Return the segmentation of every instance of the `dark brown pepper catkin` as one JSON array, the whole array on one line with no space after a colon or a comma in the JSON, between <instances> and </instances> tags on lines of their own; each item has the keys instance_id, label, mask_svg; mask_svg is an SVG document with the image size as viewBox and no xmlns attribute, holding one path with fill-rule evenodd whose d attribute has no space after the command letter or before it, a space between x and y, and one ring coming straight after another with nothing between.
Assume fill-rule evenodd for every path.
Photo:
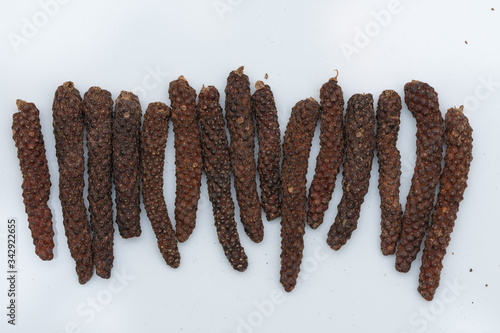
<instances>
[{"instance_id":1,"label":"dark brown pepper catkin","mask_svg":"<svg viewBox=\"0 0 500 333\"><path fill-rule=\"evenodd\" d=\"M459 109L453 108L448 110L445 117L446 149L444 160L445 164L440 180L440 188L435 209L432 218L432 222L426 237L420 272L418 292L428 301L432 300L436 290L439 285L440 275L443 265L442 261L446 253L446 249L450 241L460 203L467 185L468 175L472 158L472 129L467 118L463 113L463 106Z\"/></svg>"},{"instance_id":2,"label":"dark brown pepper catkin","mask_svg":"<svg viewBox=\"0 0 500 333\"><path fill-rule=\"evenodd\" d=\"M309 155L313 137L319 116L320 106L312 97L299 102L293 107L287 126L284 138L283 149L282 180L282 194L281 249L281 262L280 281L286 291L290 292L295 287L299 272L302 259L304 244L303 237L305 232L307 195L306 182Z\"/></svg>"},{"instance_id":3,"label":"dark brown pepper catkin","mask_svg":"<svg viewBox=\"0 0 500 333\"><path fill-rule=\"evenodd\" d=\"M381 199L381 250L384 255L394 254L396 249L396 245L400 235L401 229L402 208L399 198L399 193L401 173L401 155L396 145L398 136L402 103L399 94L392 90L384 90L380 96L378 102L376 118L377 122L376 145L377 154L379 165L379 179L378 186Z\"/></svg>"},{"instance_id":4,"label":"dark brown pepper catkin","mask_svg":"<svg viewBox=\"0 0 500 333\"><path fill-rule=\"evenodd\" d=\"M163 189L164 181L163 177L165 158L165 150L168 134L168 124L171 114L171 109L165 103L158 102L149 104L145 114L141 134L141 162L142 188L143 200L146 212L156 236L159 249L164 259L168 265L174 268L178 267L180 263L180 254L178 250L176 235L169 218L166 204L163 193Z\"/></svg>"},{"instance_id":5,"label":"dark brown pepper catkin","mask_svg":"<svg viewBox=\"0 0 500 333\"><path fill-rule=\"evenodd\" d=\"M328 234L327 242L332 249L339 250L350 238L357 225L360 214L361 206L368 191L370 175L375 148L375 115L373 105L373 98L371 94L355 94L349 99L346 111L345 120L345 157L343 163L343 178L342 182L343 194L342 198L338 206L338 212L334 223L331 227Z\"/></svg>"},{"instance_id":6,"label":"dark brown pepper catkin","mask_svg":"<svg viewBox=\"0 0 500 333\"><path fill-rule=\"evenodd\" d=\"M219 102L219 93L216 88L212 86L202 88L199 95L197 108L200 122L201 130L203 161L203 168L206 172L209 197L213 207L214 221L219 241L223 248L225 255L235 270L242 271L246 270L248 263L247 257L240 242L234 215L235 208L231 193L231 164L223 114Z\"/></svg>"},{"instance_id":7,"label":"dark brown pepper catkin","mask_svg":"<svg viewBox=\"0 0 500 333\"><path fill-rule=\"evenodd\" d=\"M19 112L13 113L13 120L12 129L21 171L23 177L22 188L23 201L25 206L25 210L28 216L28 222L35 247L35 253L43 260L49 260L53 259L54 235L51 211L47 203L49 199L51 183L43 136L39 116L39 111L33 103L28 103L18 99L16 102Z\"/></svg>"},{"instance_id":8,"label":"dark brown pepper catkin","mask_svg":"<svg viewBox=\"0 0 500 333\"><path fill-rule=\"evenodd\" d=\"M56 147L56 152L59 168L59 195L62 207L65 232L71 255L76 263L76 269L80 283L84 284L90 279L93 273L92 244L90 227L86 212L83 195L84 183L84 156L83 145L84 137L83 104L79 91L75 88L72 82L67 82L56 89L53 106L53 124Z\"/></svg>"},{"instance_id":9,"label":"dark brown pepper catkin","mask_svg":"<svg viewBox=\"0 0 500 333\"><path fill-rule=\"evenodd\" d=\"M396 253L396 269L401 272L408 272L414 259L416 258L429 223L441 171L442 155L444 140L444 122L439 108L438 95L429 84L418 81L413 81L406 84L404 88L405 94L405 101L412 115L416 118L417 128L417 145L416 154L417 158L409 192L402 220L402 230Z\"/></svg>"},{"instance_id":10,"label":"dark brown pepper catkin","mask_svg":"<svg viewBox=\"0 0 500 333\"><path fill-rule=\"evenodd\" d=\"M257 134L259 145L257 169L259 174L261 194L261 202L268 222L280 216L281 204L281 177L280 173L281 153L281 134L278 120L278 116L273 94L269 85L265 85L261 80L255 84L256 90L252 96L252 106L256 121Z\"/></svg>"},{"instance_id":11,"label":"dark brown pepper catkin","mask_svg":"<svg viewBox=\"0 0 500 333\"><path fill-rule=\"evenodd\" d=\"M182 242L186 241L194 230L196 223L196 216L200 194L201 179L202 173L202 162L200 136L196 112L196 91L191 87L186 79L182 76L171 82L169 88L169 96L171 102L175 152L176 176L176 187L175 210L176 232L178 240Z\"/></svg>"},{"instance_id":12,"label":"dark brown pepper catkin","mask_svg":"<svg viewBox=\"0 0 500 333\"><path fill-rule=\"evenodd\" d=\"M142 114L141 107L138 97L134 94L130 92L122 91L116 100L113 115L113 135L112 139L113 149L113 160L112 158L113 178L116 195L115 199L116 205L116 221L120 234L124 238L138 237L141 233L140 218L140 138L141 118Z\"/></svg>"},{"instance_id":13,"label":"dark brown pepper catkin","mask_svg":"<svg viewBox=\"0 0 500 333\"><path fill-rule=\"evenodd\" d=\"M240 219L248 236L255 242L261 242L264 236L264 231L261 214L260 203L257 191L256 176L256 166L254 153L255 139L255 132L252 114L250 85L248 76L243 73L244 67L242 66L229 74L225 91L226 97L225 101L226 119L230 135L230 148L232 168L235 179L234 183L236 191L237 200L240 210Z\"/></svg>"},{"instance_id":14,"label":"dark brown pepper catkin","mask_svg":"<svg viewBox=\"0 0 500 333\"><path fill-rule=\"evenodd\" d=\"M92 244L93 259L96 267L96 274L103 278L110 278L114 260L113 249L113 237L114 233L113 222L113 205L111 196L112 182L111 174L112 158L112 121L113 101L110 93L98 87L92 87L84 94L83 105L83 114L87 137L88 159L88 196L91 228L93 233Z\"/></svg>"},{"instance_id":15,"label":"dark brown pepper catkin","mask_svg":"<svg viewBox=\"0 0 500 333\"><path fill-rule=\"evenodd\" d=\"M321 147L316 160L316 167L314 176L309 190L307 222L311 228L315 229L323 223L324 213L328 208L334 189L337 175L343 158L344 148L343 119L344 102L342 90L336 78L332 78L321 87L320 92L321 113L320 120L320 143Z\"/></svg>"}]
</instances>

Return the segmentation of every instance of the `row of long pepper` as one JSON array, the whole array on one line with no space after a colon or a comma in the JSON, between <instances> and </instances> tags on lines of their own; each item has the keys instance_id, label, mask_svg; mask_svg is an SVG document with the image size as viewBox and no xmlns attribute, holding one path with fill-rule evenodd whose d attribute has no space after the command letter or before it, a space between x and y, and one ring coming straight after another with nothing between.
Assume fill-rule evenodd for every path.
<instances>
[{"instance_id":1,"label":"row of long pepper","mask_svg":"<svg viewBox=\"0 0 500 333\"><path fill-rule=\"evenodd\" d=\"M328 233L327 242L332 249L338 250L349 240L357 225L361 206L368 189L373 157L377 151L379 166L379 190L381 197L381 250L384 255L396 254L396 270L406 273L415 259L426 234L418 290L426 300L431 300L438 286L442 263L465 188L472 155L472 130L462 109L449 109L444 122L439 109L437 94L431 86L419 81L408 82L404 88L406 105L417 121L417 159L404 213L399 198L401 169L400 154L396 146L400 121L401 99L395 91L386 90L380 96L375 114L372 94L355 94L349 99L345 113L343 94L335 76L320 88L320 103L310 97L293 106L282 146L276 106L270 87L259 80L252 96L248 77L241 67L229 74L225 91L225 118L219 102L220 94L214 86L203 87L198 95L182 76L170 83L169 92L171 106L158 102L148 105L141 128L142 113L139 99L131 92L122 92L114 103L109 92L97 87L90 88L82 98L72 82L66 82L56 90L53 106L53 123L59 172L59 188L65 231L80 283L86 283L91 277L95 266L97 275L109 279L113 263L113 217L112 182L115 188L116 224L123 239L141 235L140 214L141 191L146 212L156 236L160 251L169 267L178 267L181 259L176 242L186 242L195 227L202 172L205 172L218 237L226 256L235 270L244 271L248 265L248 260L240 241L235 220L235 206L231 193L231 180L233 175L241 222L247 235L255 242L261 242L265 233L260 211L262 207L269 221L281 216L281 282L287 292L295 287L301 264L306 223L315 230L321 224L332 196L338 171L343 164L342 195L335 220ZM47 205L51 186L38 110L34 104L17 100L18 112L13 115L13 132L23 177L23 197L37 255L44 260L52 260L54 243L51 212ZM173 122L176 173L175 230L170 220L163 193L163 176L169 120ZM307 195L306 178L311 145L318 120L320 124L320 150L316 160L315 174ZM88 152L88 195L90 222L84 202L84 136L85 132ZM256 164L254 151L255 131L258 138L258 159ZM445 168L441 170L445 138L446 145ZM258 172L261 194L259 199L256 178ZM434 201L439 182L440 188L436 205ZM226 124L231 138L226 136Z\"/></svg>"}]
</instances>

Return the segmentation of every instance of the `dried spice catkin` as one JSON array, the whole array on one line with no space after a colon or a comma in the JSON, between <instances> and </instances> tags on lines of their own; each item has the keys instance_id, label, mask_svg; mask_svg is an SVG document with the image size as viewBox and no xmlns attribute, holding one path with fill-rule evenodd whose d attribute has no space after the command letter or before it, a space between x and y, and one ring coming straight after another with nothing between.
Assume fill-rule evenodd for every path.
<instances>
[{"instance_id":1,"label":"dried spice catkin","mask_svg":"<svg viewBox=\"0 0 500 333\"><path fill-rule=\"evenodd\" d=\"M113 206L111 194L112 184L111 172L112 160L112 123L113 101L110 92L97 87L92 87L84 94L83 105L83 114L87 137L88 159L88 195L90 218L90 223L92 231L92 244L93 260L96 267L96 274L103 278L110 278L114 260L113 249L113 238L114 234L113 221Z\"/></svg>"},{"instance_id":2,"label":"dried spice catkin","mask_svg":"<svg viewBox=\"0 0 500 333\"><path fill-rule=\"evenodd\" d=\"M260 203L257 191L256 176L256 166L254 153L255 139L255 132L252 114L250 85L248 76L243 73L244 67L242 66L228 75L225 91L226 97L225 101L226 119L230 135L230 148L232 167L235 178L234 184L236 191L237 200L240 210L240 219L248 236L255 242L261 242L264 236L264 232L261 214Z\"/></svg>"},{"instance_id":3,"label":"dried spice catkin","mask_svg":"<svg viewBox=\"0 0 500 333\"><path fill-rule=\"evenodd\" d=\"M19 112L13 113L13 120L12 129L21 171L23 177L22 188L23 201L25 206L25 210L28 216L28 222L35 247L35 253L43 260L49 260L53 259L54 235L51 211L47 203L49 199L51 183L43 136L39 116L39 111L33 103L28 103L18 99L16 102Z\"/></svg>"},{"instance_id":4,"label":"dried spice catkin","mask_svg":"<svg viewBox=\"0 0 500 333\"><path fill-rule=\"evenodd\" d=\"M177 237L180 242L186 241L194 230L196 223L196 216L200 194L201 179L202 173L202 162L200 136L196 112L196 91L190 86L185 78L181 76L178 79L171 82L169 88L169 95L171 103L174 138L176 173L176 187L175 210L176 231Z\"/></svg>"},{"instance_id":5,"label":"dried spice catkin","mask_svg":"<svg viewBox=\"0 0 500 333\"><path fill-rule=\"evenodd\" d=\"M441 171L442 153L444 142L444 122L439 108L438 95L429 84L418 81L413 81L406 84L404 88L405 94L405 101L412 115L416 118L417 128L417 147L416 152L417 158L404 213L402 219L402 229L396 253L396 269L401 272L408 272L420 249L421 244L428 226Z\"/></svg>"},{"instance_id":6,"label":"dried spice catkin","mask_svg":"<svg viewBox=\"0 0 500 333\"><path fill-rule=\"evenodd\" d=\"M122 91L116 100L113 115L113 136L112 138L113 150L112 168L116 194L115 200L116 204L116 221L120 235L124 238L138 237L141 233L140 218L140 132L142 111L138 97L134 94L130 92Z\"/></svg>"},{"instance_id":7,"label":"dried spice catkin","mask_svg":"<svg viewBox=\"0 0 500 333\"><path fill-rule=\"evenodd\" d=\"M176 235L169 218L166 204L163 193L163 189L164 181L163 177L165 158L165 150L168 134L168 124L171 114L171 109L163 103L158 102L149 104L145 114L141 134L141 167L143 200L146 212L156 236L159 249L164 259L168 265L174 268L178 267L180 263L180 254L178 250Z\"/></svg>"},{"instance_id":8,"label":"dried spice catkin","mask_svg":"<svg viewBox=\"0 0 500 333\"><path fill-rule=\"evenodd\" d=\"M316 167L314 176L309 190L307 222L311 228L315 229L323 223L324 214L329 205L335 185L337 175L339 171L343 156L344 150L343 118L344 102L342 90L336 78L332 78L321 87L320 92L321 113L320 120L320 143L321 147L316 160Z\"/></svg>"},{"instance_id":9,"label":"dried spice catkin","mask_svg":"<svg viewBox=\"0 0 500 333\"><path fill-rule=\"evenodd\" d=\"M76 263L76 269L80 283L84 284L90 279L93 273L92 244L90 227L86 212L83 195L84 185L84 153L83 149L84 133L83 108L82 98L72 82L67 82L56 89L53 106L53 124L56 147L56 152L59 168L59 197L62 205L63 219L69 250Z\"/></svg>"},{"instance_id":10,"label":"dried spice catkin","mask_svg":"<svg viewBox=\"0 0 500 333\"><path fill-rule=\"evenodd\" d=\"M460 203L467 185L468 175L472 158L472 129L467 118L463 113L463 106L459 109L452 108L447 111L445 119L446 151L444 159L444 168L440 180L440 188L431 224L426 236L420 271L418 292L428 301L432 300L436 290L439 285L440 275L443 265L442 261L446 253L446 249L450 241Z\"/></svg>"},{"instance_id":11,"label":"dried spice catkin","mask_svg":"<svg viewBox=\"0 0 500 333\"><path fill-rule=\"evenodd\" d=\"M280 173L281 153L281 146L280 142L281 136L278 119L278 116L273 94L269 85L265 85L261 80L255 84L256 90L252 96L252 106L256 121L257 134L259 145L257 169L259 174L261 194L261 202L268 222L280 216L281 204L281 177Z\"/></svg>"},{"instance_id":12,"label":"dried spice catkin","mask_svg":"<svg viewBox=\"0 0 500 333\"><path fill-rule=\"evenodd\" d=\"M302 259L304 244L303 237L305 232L307 195L306 182L309 155L313 137L319 116L320 106L312 97L299 102L293 107L287 126L284 138L283 149L282 180L282 194L281 249L281 262L280 281L286 291L290 292L295 287L299 272Z\"/></svg>"},{"instance_id":13,"label":"dried spice catkin","mask_svg":"<svg viewBox=\"0 0 500 333\"><path fill-rule=\"evenodd\" d=\"M381 233L380 237L381 241L381 250L384 255L394 254L401 230L402 207L399 200L399 193L401 173L401 155L396 145L398 136L402 103L399 94L392 90L384 90L380 96L378 102L376 118L377 122L376 145L377 154L379 165L379 179L378 186L381 199Z\"/></svg>"},{"instance_id":14,"label":"dried spice catkin","mask_svg":"<svg viewBox=\"0 0 500 333\"><path fill-rule=\"evenodd\" d=\"M353 232L357 227L361 206L368 191L371 170L375 147L375 115L373 105L373 98L371 94L355 94L349 99L346 111L345 120L345 157L343 163L343 178L342 183L343 195L338 207L338 212L334 223L331 227L328 234L327 242L332 249L339 250L350 238Z\"/></svg>"},{"instance_id":15,"label":"dried spice catkin","mask_svg":"<svg viewBox=\"0 0 500 333\"><path fill-rule=\"evenodd\" d=\"M203 168L206 174L209 196L213 208L214 222L216 228L219 241L223 248L225 254L234 269L240 271L245 271L248 265L247 257L240 242L234 215L235 208L231 193L231 164L223 114L219 102L219 93L216 88L212 86L202 88L199 95L197 108L200 122L201 130L203 161Z\"/></svg>"}]
</instances>

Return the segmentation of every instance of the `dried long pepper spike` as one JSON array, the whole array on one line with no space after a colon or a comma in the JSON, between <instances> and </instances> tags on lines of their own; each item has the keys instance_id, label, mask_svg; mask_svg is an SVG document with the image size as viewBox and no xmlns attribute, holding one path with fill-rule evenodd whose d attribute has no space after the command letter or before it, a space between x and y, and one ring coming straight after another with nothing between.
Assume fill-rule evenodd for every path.
<instances>
[{"instance_id":1,"label":"dried long pepper spike","mask_svg":"<svg viewBox=\"0 0 500 333\"><path fill-rule=\"evenodd\" d=\"M399 94L392 90L384 90L380 96L378 102L376 118L377 122L376 145L377 155L379 163L379 181L378 186L381 199L381 250L384 255L394 254L396 250L396 246L401 230L402 207L399 200L399 193L401 173L401 155L396 145L398 136L402 103Z\"/></svg>"},{"instance_id":2,"label":"dried long pepper spike","mask_svg":"<svg viewBox=\"0 0 500 333\"><path fill-rule=\"evenodd\" d=\"M53 259L54 235L51 211L47 203L49 199L51 183L43 136L39 116L39 111L33 103L28 103L18 99L16 102L19 112L13 113L13 120L12 129L21 171L23 177L22 188L23 201L25 206L25 210L28 216L28 222L35 247L35 253L43 260L49 260Z\"/></svg>"},{"instance_id":3,"label":"dried long pepper spike","mask_svg":"<svg viewBox=\"0 0 500 333\"><path fill-rule=\"evenodd\" d=\"M349 99L346 111L345 122L345 156L343 164L343 178L342 182L343 194L342 198L338 206L338 212L334 223L331 227L328 234L327 242L332 249L339 250L350 238L357 225L360 214L361 206L368 191L371 170L375 147L375 115L373 105L373 98L371 94L355 94Z\"/></svg>"},{"instance_id":4,"label":"dried long pepper spike","mask_svg":"<svg viewBox=\"0 0 500 333\"><path fill-rule=\"evenodd\" d=\"M140 132L142 111L138 97L134 94L130 92L122 91L116 100L113 115L113 157L112 161L113 175L113 179L115 186L116 195L115 199L116 205L116 221L120 234L124 238L138 237L141 233L140 218Z\"/></svg>"},{"instance_id":5,"label":"dried long pepper spike","mask_svg":"<svg viewBox=\"0 0 500 333\"><path fill-rule=\"evenodd\" d=\"M92 244L93 259L96 267L96 274L103 278L110 278L114 260L113 249L114 238L113 217L113 206L111 194L112 184L111 172L112 162L112 122L113 102L111 93L98 87L92 87L84 94L83 107L83 114L87 137L88 159L88 196L91 228L93 233Z\"/></svg>"},{"instance_id":6,"label":"dried long pepper spike","mask_svg":"<svg viewBox=\"0 0 500 333\"><path fill-rule=\"evenodd\" d=\"M261 80L255 84L256 90L252 96L252 106L256 121L257 134L259 145L257 169L259 174L261 194L261 202L268 222L280 216L281 204L281 177L280 173L281 153L281 146L280 142L281 136L278 119L278 116L273 94L269 85L265 85Z\"/></svg>"},{"instance_id":7,"label":"dried long pepper spike","mask_svg":"<svg viewBox=\"0 0 500 333\"><path fill-rule=\"evenodd\" d=\"M309 190L307 222L311 228L315 229L323 223L324 213L328 208L335 186L336 178L342 162L344 150L343 115L344 105L343 92L337 81L337 77L332 78L321 87L320 92L321 113L320 120L320 142L321 148L316 160L316 167L314 176Z\"/></svg>"},{"instance_id":8,"label":"dried long pepper spike","mask_svg":"<svg viewBox=\"0 0 500 333\"><path fill-rule=\"evenodd\" d=\"M412 115L416 118L417 126L417 146L416 153L417 157L413 176L402 220L402 229L396 253L396 269L401 272L408 272L414 259L416 258L429 223L441 171L442 155L444 140L444 122L439 108L438 95L429 84L418 81L413 81L405 84L405 101Z\"/></svg>"},{"instance_id":9,"label":"dried long pepper spike","mask_svg":"<svg viewBox=\"0 0 500 333\"><path fill-rule=\"evenodd\" d=\"M304 243L303 238L305 232L307 195L306 181L309 154L320 111L320 105L313 98L299 101L292 109L285 133L283 147L282 182L282 194L281 249L281 262L280 281L286 291L290 292L295 287L299 272L303 254Z\"/></svg>"},{"instance_id":10,"label":"dried long pepper spike","mask_svg":"<svg viewBox=\"0 0 500 333\"><path fill-rule=\"evenodd\" d=\"M175 209L176 231L177 237L180 242L186 241L194 230L196 223L196 216L200 194L201 179L202 171L202 161L200 135L196 113L196 92L189 84L183 76L171 82L169 88L169 96L171 101L174 138L176 173L176 188Z\"/></svg>"},{"instance_id":11,"label":"dried long pepper spike","mask_svg":"<svg viewBox=\"0 0 500 333\"><path fill-rule=\"evenodd\" d=\"M150 221L156 236L159 249L164 259L169 266L176 268L180 265L180 254L178 250L176 235L169 218L166 204L163 193L163 189L164 181L163 177L165 158L165 150L168 134L168 124L171 114L171 109L163 103L159 102L149 104L145 114L141 134L141 145L142 147L141 154L142 188L143 200L147 215Z\"/></svg>"},{"instance_id":12,"label":"dried long pepper spike","mask_svg":"<svg viewBox=\"0 0 500 333\"><path fill-rule=\"evenodd\" d=\"M231 164L227 138L225 128L225 122L219 102L219 93L216 88L212 86L202 88L199 95L197 108L200 122L201 130L203 161L203 168L206 174L209 196L213 208L214 222L216 228L219 241L223 248L225 255L235 270L242 271L246 270L248 263L244 249L241 245L234 216L234 204L231 193Z\"/></svg>"},{"instance_id":13,"label":"dried long pepper spike","mask_svg":"<svg viewBox=\"0 0 500 333\"><path fill-rule=\"evenodd\" d=\"M84 155L83 146L84 136L83 103L79 92L74 86L72 82L66 82L55 91L53 107L53 124L56 147L56 152L59 168L59 193L63 214L63 221L69 249L72 256L76 263L76 269L80 283L84 284L90 279L93 273L92 244L90 227L86 212L83 195L84 183Z\"/></svg>"},{"instance_id":14,"label":"dried long pepper spike","mask_svg":"<svg viewBox=\"0 0 500 333\"><path fill-rule=\"evenodd\" d=\"M443 265L442 261L446 253L446 249L450 241L460 203L467 185L468 175L472 158L472 129L467 118L463 113L463 107L459 108L452 108L447 111L445 119L446 151L444 159L445 164L440 180L440 189L431 224L426 237L420 272L418 292L428 301L432 300L439 285L440 275Z\"/></svg>"},{"instance_id":15,"label":"dried long pepper spike","mask_svg":"<svg viewBox=\"0 0 500 333\"><path fill-rule=\"evenodd\" d=\"M257 192L256 175L256 166L254 153L255 139L255 132L252 114L250 85L248 76L243 73L244 67L242 66L229 74L225 91L226 97L225 101L226 119L230 135L230 148L232 168L235 179L234 183L236 191L237 200L240 210L240 219L248 236L255 242L261 242L264 236L264 230L262 220L259 197Z\"/></svg>"}]
</instances>

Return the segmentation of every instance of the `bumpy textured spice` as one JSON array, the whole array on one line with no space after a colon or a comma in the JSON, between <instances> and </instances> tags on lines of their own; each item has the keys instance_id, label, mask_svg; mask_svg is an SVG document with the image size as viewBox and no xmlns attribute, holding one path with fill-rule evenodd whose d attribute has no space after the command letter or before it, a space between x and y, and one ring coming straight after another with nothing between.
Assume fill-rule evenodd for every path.
<instances>
[{"instance_id":1,"label":"bumpy textured spice","mask_svg":"<svg viewBox=\"0 0 500 333\"><path fill-rule=\"evenodd\" d=\"M141 154L142 188L143 200L146 212L156 236L159 249L164 259L169 266L176 268L180 265L180 254L178 250L176 235L169 218L166 204L163 193L163 189L164 181L163 177L165 157L165 150L168 134L168 124L171 114L171 109L163 103L158 102L149 104L145 114L141 134Z\"/></svg>"},{"instance_id":2,"label":"bumpy textured spice","mask_svg":"<svg viewBox=\"0 0 500 333\"><path fill-rule=\"evenodd\" d=\"M282 202L281 241L281 262L280 281L286 291L290 292L295 287L302 259L304 244L303 237L305 232L307 195L306 182L309 155L313 137L319 116L320 106L314 99L310 98L299 102L293 107L287 126L284 138L283 148L282 181L282 191L283 195Z\"/></svg>"},{"instance_id":3,"label":"bumpy textured spice","mask_svg":"<svg viewBox=\"0 0 500 333\"><path fill-rule=\"evenodd\" d=\"M51 183L39 115L39 111L33 103L28 103L18 99L16 102L19 111L13 115L13 120L12 129L21 171L23 177L22 192L26 212L28 216L28 222L35 247L35 253L43 260L49 260L53 259L54 237L52 218L52 214L47 203L49 199Z\"/></svg>"},{"instance_id":4,"label":"bumpy textured spice","mask_svg":"<svg viewBox=\"0 0 500 333\"><path fill-rule=\"evenodd\" d=\"M449 243L459 208L459 204L462 200L467 184L468 175L472 158L472 130L467 118L463 113L463 106L459 109L453 108L448 110L445 117L446 149L444 169L440 181L440 189L435 209L432 218L432 222L426 237L420 272L418 292L427 300L432 300L439 283L441 271L443 267L443 259L446 253L446 249Z\"/></svg>"},{"instance_id":5,"label":"bumpy textured spice","mask_svg":"<svg viewBox=\"0 0 500 333\"><path fill-rule=\"evenodd\" d=\"M175 209L176 231L177 237L180 242L186 241L194 230L196 223L196 216L200 194L201 179L202 171L202 162L200 136L196 112L196 91L190 86L185 78L181 76L178 79L171 82L169 88L169 96L171 101L174 138L176 173L176 188Z\"/></svg>"},{"instance_id":6,"label":"bumpy textured spice","mask_svg":"<svg viewBox=\"0 0 500 333\"><path fill-rule=\"evenodd\" d=\"M281 178L280 173L281 151L281 146L280 142L281 134L278 120L278 116L273 94L269 85L265 85L262 81L257 81L255 87L257 89L252 96L252 105L255 116L258 140L259 144L258 159L258 163L257 167L260 179L261 201L267 220L270 221L280 216L281 202Z\"/></svg>"},{"instance_id":7,"label":"bumpy textured spice","mask_svg":"<svg viewBox=\"0 0 500 333\"><path fill-rule=\"evenodd\" d=\"M115 199L116 205L116 221L120 234L124 238L138 237L141 233L140 217L140 132L142 111L138 97L134 94L130 92L122 91L116 100L113 116L113 179L115 186L116 195Z\"/></svg>"},{"instance_id":8,"label":"bumpy textured spice","mask_svg":"<svg viewBox=\"0 0 500 333\"><path fill-rule=\"evenodd\" d=\"M399 194L401 171L401 157L396 145L398 136L402 104L400 96L394 90L384 90L379 98L377 109L377 126L376 141L377 155L379 163L379 181L378 186L381 199L381 250L384 255L394 254L401 230L402 207L399 200Z\"/></svg>"},{"instance_id":9,"label":"bumpy textured spice","mask_svg":"<svg viewBox=\"0 0 500 333\"><path fill-rule=\"evenodd\" d=\"M329 205L335 185L337 175L339 171L343 156L344 148L343 123L343 118L344 102L342 89L338 84L336 78L332 78L322 86L320 90L321 113L320 120L320 143L321 147L316 160L316 167L314 176L309 190L307 222L314 230L323 223L324 214Z\"/></svg>"},{"instance_id":10,"label":"bumpy textured spice","mask_svg":"<svg viewBox=\"0 0 500 333\"><path fill-rule=\"evenodd\" d=\"M442 153L444 142L444 122L439 107L438 96L434 89L426 83L418 81L413 81L405 84L405 101L412 115L416 118L417 126L417 135L416 164L402 220L402 230L396 253L396 269L401 272L408 272L420 249L421 244L428 226L441 171Z\"/></svg>"},{"instance_id":11,"label":"bumpy textured spice","mask_svg":"<svg viewBox=\"0 0 500 333\"><path fill-rule=\"evenodd\" d=\"M66 82L56 90L53 105L53 124L56 147L56 152L59 168L59 195L62 207L65 232L71 255L76 263L76 269L80 283L84 284L90 279L93 273L93 266L91 232L83 197L84 181L84 156L83 145L84 137L83 104L79 91L75 88L72 82Z\"/></svg>"},{"instance_id":12,"label":"bumpy textured spice","mask_svg":"<svg viewBox=\"0 0 500 333\"><path fill-rule=\"evenodd\" d=\"M114 233L113 222L113 205L111 195L112 181L111 177L112 145L112 119L113 101L110 93L98 87L92 87L84 94L83 107L83 113L87 136L88 160L88 196L91 228L93 233L92 242L93 259L96 267L96 274L103 278L110 278L114 260L113 249L113 237Z\"/></svg>"},{"instance_id":13,"label":"bumpy textured spice","mask_svg":"<svg viewBox=\"0 0 500 333\"><path fill-rule=\"evenodd\" d=\"M375 115L373 105L373 98L371 94L355 94L349 99L346 111L345 122L345 156L343 164L343 178L342 182L343 194L342 198L338 206L338 212L334 224L332 225L328 234L327 242L332 249L339 250L350 238L353 232L357 227L361 206L368 191L371 170L375 147Z\"/></svg>"},{"instance_id":14,"label":"bumpy textured spice","mask_svg":"<svg viewBox=\"0 0 500 333\"><path fill-rule=\"evenodd\" d=\"M235 178L234 182L236 191L237 200L240 210L240 219L248 236L255 242L261 242L264 236L264 231L261 214L260 203L257 191L256 178L256 166L254 153L255 139L255 132L252 114L250 86L248 76L243 73L243 66L229 74L225 91L226 97L225 104L227 125L230 135L230 148L232 167Z\"/></svg>"},{"instance_id":15,"label":"bumpy textured spice","mask_svg":"<svg viewBox=\"0 0 500 333\"><path fill-rule=\"evenodd\" d=\"M240 271L245 271L248 265L247 257L242 246L241 246L234 215L234 204L231 193L231 164L223 114L219 102L219 93L215 87L211 86L202 88L199 95L198 106L197 106L201 129L203 160L203 168L206 172L209 197L213 207L214 221L219 241L223 248L225 254L234 269Z\"/></svg>"}]
</instances>

